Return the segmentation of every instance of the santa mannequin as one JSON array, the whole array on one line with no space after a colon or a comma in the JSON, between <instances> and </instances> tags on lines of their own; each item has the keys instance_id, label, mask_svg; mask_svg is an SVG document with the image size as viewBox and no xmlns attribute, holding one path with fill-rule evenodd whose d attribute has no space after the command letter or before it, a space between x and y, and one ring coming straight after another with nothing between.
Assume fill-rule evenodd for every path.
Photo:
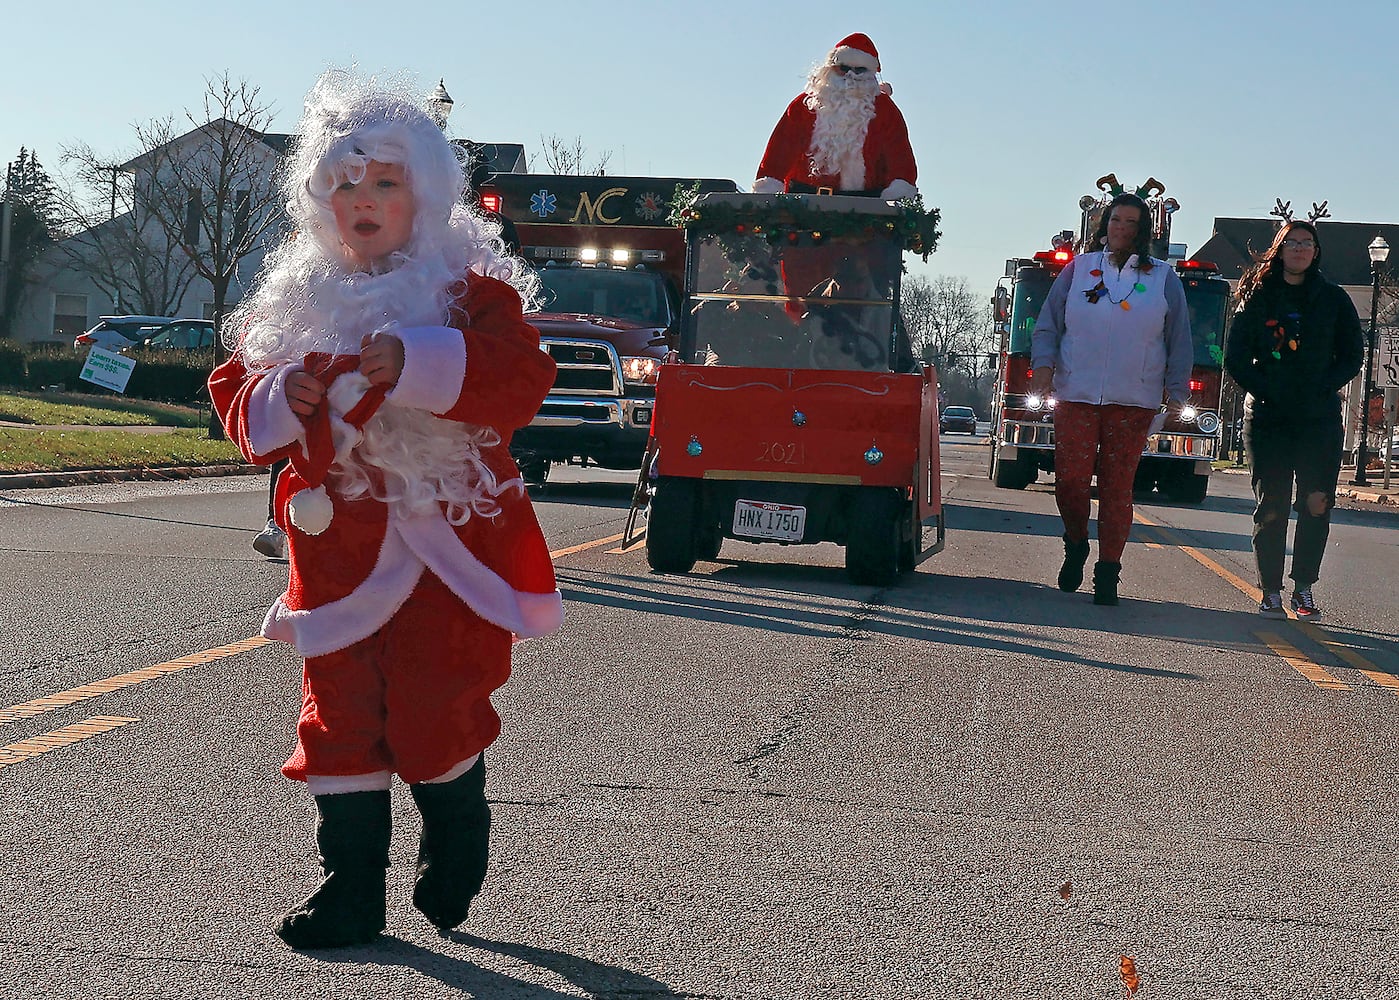
<instances>
[{"instance_id":1,"label":"santa mannequin","mask_svg":"<svg viewBox=\"0 0 1399 1000\"><path fill-rule=\"evenodd\" d=\"M265 617L263 635L292 643L306 659L296 749L282 771L309 786L318 810L317 841L326 878L317 892L281 920L275 931L295 948L365 943L385 929L391 774L407 782L424 821L413 902L437 927L462 923L486 871L490 814L484 794L484 751L501 729L489 695L508 679L512 641L557 630L563 615L547 547L507 447L512 430L529 423L553 381L555 367L522 317L522 297L533 293L524 268L502 253L498 230L463 203L464 174L450 143L414 98L331 72L311 91L288 165L285 194L296 233L270 253L259 283L229 320L234 356L211 375L210 391L224 425L251 462L291 461L278 483L276 515L289 540L290 583Z\"/></svg>"},{"instance_id":2,"label":"santa mannequin","mask_svg":"<svg viewBox=\"0 0 1399 1000\"><path fill-rule=\"evenodd\" d=\"M773 131L757 171L753 192L762 194L787 192L868 195L894 200L916 196L917 168L903 117L891 98L892 88L879 82L880 60L872 40L858 32L840 40L823 61L811 70L805 90L792 100Z\"/></svg>"}]
</instances>

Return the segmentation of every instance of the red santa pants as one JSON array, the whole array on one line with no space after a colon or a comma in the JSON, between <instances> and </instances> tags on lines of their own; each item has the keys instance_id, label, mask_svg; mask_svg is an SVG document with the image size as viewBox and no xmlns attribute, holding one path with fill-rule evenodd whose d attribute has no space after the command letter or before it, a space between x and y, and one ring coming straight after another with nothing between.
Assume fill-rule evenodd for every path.
<instances>
[{"instance_id":1,"label":"red santa pants","mask_svg":"<svg viewBox=\"0 0 1399 1000\"><path fill-rule=\"evenodd\" d=\"M1155 410L1114 404L1100 405L1059 401L1054 412L1055 456L1055 496L1068 540L1077 542L1088 538L1091 482L1096 468L1099 500L1098 524L1099 560L1119 564L1131 530L1133 482Z\"/></svg>"},{"instance_id":2,"label":"red santa pants","mask_svg":"<svg viewBox=\"0 0 1399 1000\"><path fill-rule=\"evenodd\" d=\"M509 676L512 635L476 615L432 573L426 570L404 606L377 633L343 650L306 659L297 748L282 770L287 777L304 781L309 776L352 776L396 771L406 783L416 783L435 778L489 746L499 735L501 723L489 697Z\"/></svg>"}]
</instances>

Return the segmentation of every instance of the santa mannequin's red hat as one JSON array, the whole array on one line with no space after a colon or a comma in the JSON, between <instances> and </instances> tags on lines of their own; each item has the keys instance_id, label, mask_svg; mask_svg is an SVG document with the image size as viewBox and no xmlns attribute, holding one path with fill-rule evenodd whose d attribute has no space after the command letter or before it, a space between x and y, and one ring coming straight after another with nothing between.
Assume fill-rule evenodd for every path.
<instances>
[{"instance_id":1,"label":"santa mannequin's red hat","mask_svg":"<svg viewBox=\"0 0 1399 1000\"><path fill-rule=\"evenodd\" d=\"M863 33L855 33L847 36L838 42L829 54L828 64L833 65L839 64L856 67L862 67L878 73L881 69L877 50L871 39Z\"/></svg>"}]
</instances>

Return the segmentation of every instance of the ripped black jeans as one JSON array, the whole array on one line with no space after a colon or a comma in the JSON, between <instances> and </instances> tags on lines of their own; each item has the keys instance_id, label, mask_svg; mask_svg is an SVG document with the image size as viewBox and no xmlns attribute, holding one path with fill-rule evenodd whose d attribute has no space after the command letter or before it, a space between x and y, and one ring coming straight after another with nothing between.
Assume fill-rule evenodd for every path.
<instances>
[{"instance_id":1,"label":"ripped black jeans","mask_svg":"<svg viewBox=\"0 0 1399 1000\"><path fill-rule=\"evenodd\" d=\"M1270 419L1266 413L1246 416L1242 433L1256 502L1252 539L1261 589L1265 592L1282 591L1287 529L1291 510L1297 511L1290 576L1298 590L1317 582L1328 537L1343 451L1343 433L1338 404L1333 415L1309 417L1306 421Z\"/></svg>"}]
</instances>

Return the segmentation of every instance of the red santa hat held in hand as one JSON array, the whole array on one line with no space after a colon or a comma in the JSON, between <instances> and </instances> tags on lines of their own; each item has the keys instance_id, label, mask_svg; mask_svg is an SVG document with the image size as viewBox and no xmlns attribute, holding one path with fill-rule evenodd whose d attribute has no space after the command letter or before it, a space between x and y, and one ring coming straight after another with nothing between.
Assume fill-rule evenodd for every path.
<instances>
[{"instance_id":1,"label":"red santa hat held in hand","mask_svg":"<svg viewBox=\"0 0 1399 1000\"><path fill-rule=\"evenodd\" d=\"M793 99L775 127L759 167L753 189L756 194L780 192L875 195L888 201L916 196L917 169L903 117L891 99L892 89L875 76L882 68L877 48L867 34L855 33L842 38L811 72L804 92Z\"/></svg>"}]
</instances>

